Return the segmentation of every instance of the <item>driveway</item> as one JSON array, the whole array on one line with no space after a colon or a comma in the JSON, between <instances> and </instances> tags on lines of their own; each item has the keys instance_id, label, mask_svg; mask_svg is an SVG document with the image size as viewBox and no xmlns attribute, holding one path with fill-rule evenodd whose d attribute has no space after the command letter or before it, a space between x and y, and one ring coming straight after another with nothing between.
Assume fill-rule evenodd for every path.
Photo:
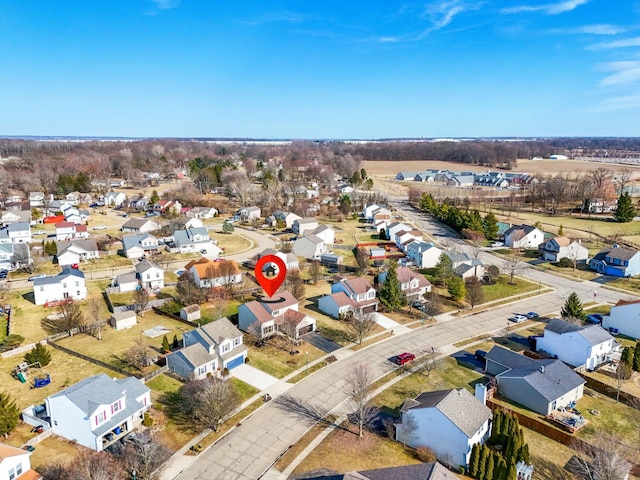
<instances>
[{"instance_id":1,"label":"driveway","mask_svg":"<svg viewBox=\"0 0 640 480\"><path fill-rule=\"evenodd\" d=\"M258 369L247 364L243 364L230 370L230 375L262 391L273 385L279 381L278 379Z\"/></svg>"},{"instance_id":2,"label":"driveway","mask_svg":"<svg viewBox=\"0 0 640 480\"><path fill-rule=\"evenodd\" d=\"M396 328L401 327L401 324L375 311L372 316L374 321L383 328L389 330L387 329L392 329Z\"/></svg>"},{"instance_id":3,"label":"driveway","mask_svg":"<svg viewBox=\"0 0 640 480\"><path fill-rule=\"evenodd\" d=\"M330 340L316 332L312 332L308 334L303 336L302 338L309 343L314 346L326 353L331 353L341 348L340 345Z\"/></svg>"}]
</instances>

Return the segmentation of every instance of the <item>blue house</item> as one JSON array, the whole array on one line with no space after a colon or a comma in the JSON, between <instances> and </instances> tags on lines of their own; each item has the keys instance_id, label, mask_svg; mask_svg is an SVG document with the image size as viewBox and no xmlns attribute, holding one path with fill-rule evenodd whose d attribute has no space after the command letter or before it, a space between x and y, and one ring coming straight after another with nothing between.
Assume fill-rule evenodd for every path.
<instances>
[{"instance_id":1,"label":"blue house","mask_svg":"<svg viewBox=\"0 0 640 480\"><path fill-rule=\"evenodd\" d=\"M590 261L589 265L591 269L603 274L618 277L628 277L640 275L640 252L631 249L615 246L603 249L594 256Z\"/></svg>"}]
</instances>

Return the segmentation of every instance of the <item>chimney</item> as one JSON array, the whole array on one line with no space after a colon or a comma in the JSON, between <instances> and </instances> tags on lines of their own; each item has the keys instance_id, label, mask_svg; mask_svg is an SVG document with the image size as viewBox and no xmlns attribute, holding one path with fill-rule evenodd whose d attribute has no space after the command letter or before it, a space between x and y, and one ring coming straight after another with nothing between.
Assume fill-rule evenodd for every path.
<instances>
[{"instance_id":1,"label":"chimney","mask_svg":"<svg viewBox=\"0 0 640 480\"><path fill-rule=\"evenodd\" d=\"M484 405L486 405L487 389L486 385L479 383L478 382L475 386L475 397Z\"/></svg>"},{"instance_id":2,"label":"chimney","mask_svg":"<svg viewBox=\"0 0 640 480\"><path fill-rule=\"evenodd\" d=\"M544 366L542 365L539 367L539 371L543 374L544 374Z\"/></svg>"}]
</instances>

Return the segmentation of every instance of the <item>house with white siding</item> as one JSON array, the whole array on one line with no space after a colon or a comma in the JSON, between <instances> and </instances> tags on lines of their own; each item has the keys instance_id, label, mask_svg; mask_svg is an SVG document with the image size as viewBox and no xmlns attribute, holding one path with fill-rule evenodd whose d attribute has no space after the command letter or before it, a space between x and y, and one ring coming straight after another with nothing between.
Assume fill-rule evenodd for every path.
<instances>
[{"instance_id":1,"label":"house with white siding","mask_svg":"<svg viewBox=\"0 0 640 480\"><path fill-rule=\"evenodd\" d=\"M147 254L153 254L158 253L160 248L158 239L154 236L149 234L144 233L137 235L127 235L122 238L123 249L124 253L127 258L139 258Z\"/></svg>"},{"instance_id":2,"label":"house with white siding","mask_svg":"<svg viewBox=\"0 0 640 480\"><path fill-rule=\"evenodd\" d=\"M86 299L87 291L84 274L80 270L67 267L64 267L62 271L57 275L34 279L33 284L33 288L34 300L36 305L44 305L48 303L61 302L68 300L80 301Z\"/></svg>"},{"instance_id":3,"label":"house with white siding","mask_svg":"<svg viewBox=\"0 0 640 480\"><path fill-rule=\"evenodd\" d=\"M318 228L319 224L316 218L312 217L308 217L306 218L300 218L293 221L292 225L292 229L293 233L295 233L299 236L304 236L305 232L309 232Z\"/></svg>"},{"instance_id":4,"label":"house with white siding","mask_svg":"<svg viewBox=\"0 0 640 480\"><path fill-rule=\"evenodd\" d=\"M611 307L609 315L603 315L602 326L606 330L616 329L619 333L632 338L640 339L640 300L619 300L615 306Z\"/></svg>"},{"instance_id":5,"label":"house with white siding","mask_svg":"<svg viewBox=\"0 0 640 480\"><path fill-rule=\"evenodd\" d=\"M10 480L41 480L42 476L37 472L31 468L30 459L32 452L4 444L0 444L0 478Z\"/></svg>"},{"instance_id":6,"label":"house with white siding","mask_svg":"<svg viewBox=\"0 0 640 480\"><path fill-rule=\"evenodd\" d=\"M242 282L242 274L234 260L230 260L214 261L204 257L191 261L185 266L185 270L191 272L195 284L200 288L206 288L225 287L231 285L240 285Z\"/></svg>"},{"instance_id":7,"label":"house with white siding","mask_svg":"<svg viewBox=\"0 0 640 480\"><path fill-rule=\"evenodd\" d=\"M8 237L10 238L12 243L30 243L32 240L32 234L29 222L16 222L8 225L7 230Z\"/></svg>"},{"instance_id":8,"label":"house with white siding","mask_svg":"<svg viewBox=\"0 0 640 480\"><path fill-rule=\"evenodd\" d=\"M147 218L131 218L121 226L121 231L128 233L146 233L154 231L160 229L159 223L154 220Z\"/></svg>"},{"instance_id":9,"label":"house with white siding","mask_svg":"<svg viewBox=\"0 0 640 480\"><path fill-rule=\"evenodd\" d=\"M81 262L99 258L99 252L96 241L95 239L75 239L77 240L63 241L56 242L56 246L57 252L56 256L58 263L61 267L77 264Z\"/></svg>"},{"instance_id":10,"label":"house with white siding","mask_svg":"<svg viewBox=\"0 0 640 480\"><path fill-rule=\"evenodd\" d=\"M238 323L241 330L252 333L264 338L274 335L278 330L286 334L292 334L295 338L316 330L316 323L315 319L303 313L298 311L299 303L288 290L276 293L272 298L265 298L261 301L256 300L240 305L238 309ZM277 299L278 301L271 301Z\"/></svg>"},{"instance_id":11,"label":"house with white siding","mask_svg":"<svg viewBox=\"0 0 640 480\"><path fill-rule=\"evenodd\" d=\"M438 263L443 250L431 243L420 241L416 241L409 243L406 247L406 254L408 259L418 268L434 268Z\"/></svg>"}]
</instances>

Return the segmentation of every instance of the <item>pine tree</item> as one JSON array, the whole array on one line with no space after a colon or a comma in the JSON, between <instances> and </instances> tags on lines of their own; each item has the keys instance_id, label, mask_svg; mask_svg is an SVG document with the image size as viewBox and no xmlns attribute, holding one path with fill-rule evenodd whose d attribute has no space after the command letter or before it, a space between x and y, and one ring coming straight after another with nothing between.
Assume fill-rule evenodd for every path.
<instances>
[{"instance_id":1,"label":"pine tree","mask_svg":"<svg viewBox=\"0 0 640 480\"><path fill-rule=\"evenodd\" d=\"M473 209L469 217L469 221L468 228L474 231L484 234L484 229L483 220L478 210Z\"/></svg>"},{"instance_id":2,"label":"pine tree","mask_svg":"<svg viewBox=\"0 0 640 480\"><path fill-rule=\"evenodd\" d=\"M498 460L494 469L494 475L493 480L504 480L506 476L507 472L507 467L505 459L499 454L497 457Z\"/></svg>"},{"instance_id":3,"label":"pine tree","mask_svg":"<svg viewBox=\"0 0 640 480\"><path fill-rule=\"evenodd\" d=\"M558 236L563 236L564 233L563 229L563 225L561 223L558 230Z\"/></svg>"},{"instance_id":4,"label":"pine tree","mask_svg":"<svg viewBox=\"0 0 640 480\"><path fill-rule=\"evenodd\" d=\"M163 336L162 345L162 349L164 353L170 352L170 348L168 339L166 335Z\"/></svg>"},{"instance_id":5,"label":"pine tree","mask_svg":"<svg viewBox=\"0 0 640 480\"><path fill-rule=\"evenodd\" d=\"M477 474L475 478L480 479L484 479L484 475L486 463L489 455L489 450L486 445L482 445L480 449L479 462Z\"/></svg>"},{"instance_id":6,"label":"pine tree","mask_svg":"<svg viewBox=\"0 0 640 480\"><path fill-rule=\"evenodd\" d=\"M502 423L503 419L502 411L496 411L494 413L491 432L490 441L493 444L498 444L500 443Z\"/></svg>"},{"instance_id":7,"label":"pine tree","mask_svg":"<svg viewBox=\"0 0 640 480\"><path fill-rule=\"evenodd\" d=\"M574 318L579 319L583 321L586 319L586 315L583 310L582 304L576 292L572 292L567 299L564 306L561 311L562 318Z\"/></svg>"},{"instance_id":8,"label":"pine tree","mask_svg":"<svg viewBox=\"0 0 640 480\"><path fill-rule=\"evenodd\" d=\"M39 363L41 367L47 366L51 361L51 356L46 346L39 343L36 343L32 350L25 354L24 359L27 364L32 364Z\"/></svg>"},{"instance_id":9,"label":"pine tree","mask_svg":"<svg viewBox=\"0 0 640 480\"><path fill-rule=\"evenodd\" d=\"M517 471L516 467L515 462L511 461L512 462L508 462L508 466L507 471L506 480L517 480Z\"/></svg>"},{"instance_id":10,"label":"pine tree","mask_svg":"<svg viewBox=\"0 0 640 480\"><path fill-rule=\"evenodd\" d=\"M633 370L636 371L640 371L640 342L636 342L634 354L633 365Z\"/></svg>"},{"instance_id":11,"label":"pine tree","mask_svg":"<svg viewBox=\"0 0 640 480\"><path fill-rule=\"evenodd\" d=\"M527 443L523 444L518 454L518 460L522 460L523 461L528 465L530 461L529 448Z\"/></svg>"},{"instance_id":12,"label":"pine tree","mask_svg":"<svg viewBox=\"0 0 640 480\"><path fill-rule=\"evenodd\" d=\"M0 392L0 436L6 436L14 430L18 424L20 416L20 410L13 399L7 394Z\"/></svg>"},{"instance_id":13,"label":"pine tree","mask_svg":"<svg viewBox=\"0 0 640 480\"><path fill-rule=\"evenodd\" d=\"M153 205L157 203L160 199L157 190L153 189L152 193L149 200L151 205Z\"/></svg>"},{"instance_id":14,"label":"pine tree","mask_svg":"<svg viewBox=\"0 0 640 480\"><path fill-rule=\"evenodd\" d=\"M178 349L180 345L178 340L177 335L174 334L174 336L172 342L172 347L174 350Z\"/></svg>"},{"instance_id":15,"label":"pine tree","mask_svg":"<svg viewBox=\"0 0 640 480\"><path fill-rule=\"evenodd\" d=\"M477 443L473 445L469 465L469 472L472 477L476 478L478 472L480 455L480 447Z\"/></svg>"},{"instance_id":16,"label":"pine tree","mask_svg":"<svg viewBox=\"0 0 640 480\"><path fill-rule=\"evenodd\" d=\"M450 294L451 298L454 302L457 302L466 296L466 288L464 280L461 277L454 276L449 279L447 286L448 293Z\"/></svg>"},{"instance_id":17,"label":"pine tree","mask_svg":"<svg viewBox=\"0 0 640 480\"><path fill-rule=\"evenodd\" d=\"M622 352L620 362L624 363L628 368L630 372L631 371L634 361L634 350L631 349L631 347L624 347L623 351Z\"/></svg>"},{"instance_id":18,"label":"pine tree","mask_svg":"<svg viewBox=\"0 0 640 480\"><path fill-rule=\"evenodd\" d=\"M438 283L442 285L446 285L450 279L454 276L453 268L453 264L451 258L443 252L440 256L438 262L435 267L435 277Z\"/></svg>"},{"instance_id":19,"label":"pine tree","mask_svg":"<svg viewBox=\"0 0 640 480\"><path fill-rule=\"evenodd\" d=\"M617 222L624 223L632 221L635 216L635 208L633 204L632 198L628 192L623 192L620 196L617 203L616 209L614 213L614 217Z\"/></svg>"},{"instance_id":20,"label":"pine tree","mask_svg":"<svg viewBox=\"0 0 640 480\"><path fill-rule=\"evenodd\" d=\"M379 291L379 299L382 304L387 310L392 311L398 310L400 308L406 303L401 288L400 283L398 279L396 270L397 264L393 261L389 266L386 277Z\"/></svg>"},{"instance_id":21,"label":"pine tree","mask_svg":"<svg viewBox=\"0 0 640 480\"><path fill-rule=\"evenodd\" d=\"M486 480L491 480L493 479L494 471L494 456L493 454L489 454L485 465L484 476L482 477Z\"/></svg>"},{"instance_id":22,"label":"pine tree","mask_svg":"<svg viewBox=\"0 0 640 480\"><path fill-rule=\"evenodd\" d=\"M484 217L483 222L483 231L485 238L489 239L493 239L497 238L499 232L498 221L494 214L491 212Z\"/></svg>"}]
</instances>

